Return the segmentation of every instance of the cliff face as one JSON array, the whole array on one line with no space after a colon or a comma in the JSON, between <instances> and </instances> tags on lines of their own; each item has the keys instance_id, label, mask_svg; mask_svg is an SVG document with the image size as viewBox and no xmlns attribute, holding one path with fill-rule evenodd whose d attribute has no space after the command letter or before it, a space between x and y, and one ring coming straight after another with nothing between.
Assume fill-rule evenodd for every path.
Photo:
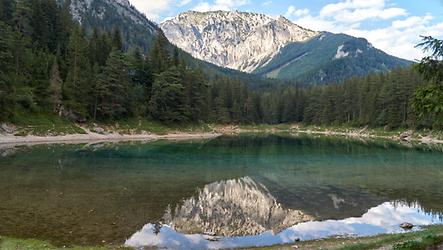
<instances>
[{"instance_id":1,"label":"cliff face","mask_svg":"<svg viewBox=\"0 0 443 250\"><path fill-rule=\"evenodd\" d=\"M175 230L186 233L202 233L223 236L234 236L255 235L270 230L277 232L301 222L306 222L314 218L300 211L283 208L269 192L265 187L248 177L244 178L217 182L206 185L203 189L199 190L197 195L186 200L180 205L176 207L172 212L169 207L164 216L165 222L171 225Z\"/></svg>"},{"instance_id":2,"label":"cliff face","mask_svg":"<svg viewBox=\"0 0 443 250\"><path fill-rule=\"evenodd\" d=\"M300 42L305 41L317 35L318 33L301 27L282 17L275 19L262 14L240 12L236 11L218 11L202 13L191 11L183 13L176 17L161 24L161 28L170 41L195 57L215 64L221 66L246 72L251 72L264 65L275 56L282 47L291 42Z\"/></svg>"}]
</instances>

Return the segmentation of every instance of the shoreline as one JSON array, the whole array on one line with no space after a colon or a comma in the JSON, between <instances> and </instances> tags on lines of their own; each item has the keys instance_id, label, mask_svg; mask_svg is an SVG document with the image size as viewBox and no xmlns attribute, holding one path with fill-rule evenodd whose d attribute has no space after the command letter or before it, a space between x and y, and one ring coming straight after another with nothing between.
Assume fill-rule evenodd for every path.
<instances>
[{"instance_id":1,"label":"shoreline","mask_svg":"<svg viewBox=\"0 0 443 250\"><path fill-rule=\"evenodd\" d=\"M15 146L22 145L55 144L76 144L96 142L140 141L173 140L208 139L216 138L225 135L237 135L249 133L266 134L287 133L292 136L296 136L300 134L326 136L335 136L353 139L368 140L380 139L390 141L401 144L406 144L417 143L427 145L443 145L443 140L429 135L423 136L416 131L406 130L402 132L386 132L387 134L381 134L375 130L367 130L367 128L360 129L331 129L327 128L322 130L303 127L294 126L283 128L277 126L264 128L256 127L249 128L234 126L220 126L216 125L211 128L212 132L198 131L170 131L163 134L150 133L146 132L127 134L114 131L107 133L97 133L83 127L80 128L86 133L82 134L48 135L29 135L21 136L8 133L0 134L0 146L11 145ZM403 136L404 132L408 135Z\"/></svg>"},{"instance_id":2,"label":"shoreline","mask_svg":"<svg viewBox=\"0 0 443 250\"><path fill-rule=\"evenodd\" d=\"M56 144L77 144L95 142L105 142L134 141L144 141L167 140L177 140L200 139L209 139L221 136L221 134L215 133L169 133L164 135L152 134L124 134L112 133L108 134L89 133L85 134L77 134L42 136L29 135L25 136L5 135L0 135L0 146L11 145L15 146L22 145Z\"/></svg>"},{"instance_id":3,"label":"shoreline","mask_svg":"<svg viewBox=\"0 0 443 250\"><path fill-rule=\"evenodd\" d=\"M306 134L319 135L332 136L351 137L349 138L363 139L382 139L391 141L399 143L420 143L429 145L436 144L443 144L443 140L439 140L439 139L426 136L419 138L410 138L403 140L397 136L385 136L373 134L361 134L353 132L348 132L326 131L317 131L305 130L301 130L296 132Z\"/></svg>"}]
</instances>

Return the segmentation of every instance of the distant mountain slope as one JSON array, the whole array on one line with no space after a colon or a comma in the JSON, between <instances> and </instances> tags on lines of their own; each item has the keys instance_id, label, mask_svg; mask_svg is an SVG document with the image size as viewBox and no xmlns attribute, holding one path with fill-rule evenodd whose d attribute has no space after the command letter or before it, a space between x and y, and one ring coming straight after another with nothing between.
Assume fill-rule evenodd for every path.
<instances>
[{"instance_id":1,"label":"distant mountain slope","mask_svg":"<svg viewBox=\"0 0 443 250\"><path fill-rule=\"evenodd\" d=\"M166 21L160 25L165 34L171 42L189 53L195 57L215 64L220 66L247 72L251 72L264 65L273 58L280 48L292 42L296 42L305 41L317 35L318 33L301 27L282 17L275 19L263 14L250 13L234 11L217 11L201 13L193 11L189 11L181 14L174 18Z\"/></svg>"},{"instance_id":2,"label":"distant mountain slope","mask_svg":"<svg viewBox=\"0 0 443 250\"><path fill-rule=\"evenodd\" d=\"M354 76L361 76L371 73L388 71L394 68L410 65L413 62L391 56L380 50L375 48L365 39L361 38L357 38L343 34L335 34L324 32L315 38L303 43L292 43L284 47L268 64L261 68L257 69L254 73L271 78L286 79L286 80L293 79L304 82L323 83L336 82Z\"/></svg>"},{"instance_id":3,"label":"distant mountain slope","mask_svg":"<svg viewBox=\"0 0 443 250\"><path fill-rule=\"evenodd\" d=\"M151 46L152 40L159 28L131 5L128 0L71 0L71 13L75 19L88 29L97 28L103 30L112 30L115 26L120 27L123 35L125 48L135 45L145 50L146 50Z\"/></svg>"}]
</instances>

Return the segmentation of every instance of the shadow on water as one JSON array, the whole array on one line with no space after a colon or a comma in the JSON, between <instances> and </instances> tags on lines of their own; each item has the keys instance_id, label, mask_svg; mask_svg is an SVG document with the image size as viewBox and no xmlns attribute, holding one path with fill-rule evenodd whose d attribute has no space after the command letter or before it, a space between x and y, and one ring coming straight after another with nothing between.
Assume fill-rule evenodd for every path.
<instances>
[{"instance_id":1,"label":"shadow on water","mask_svg":"<svg viewBox=\"0 0 443 250\"><path fill-rule=\"evenodd\" d=\"M343 220L364 215L372 208L395 201L402 204L419 205L422 212L437 215L443 213L443 153L419 148L408 148L384 142L372 143L326 138L266 136L241 136L237 137L223 137L212 140L171 142L161 141L146 143L106 143L87 145L52 145L15 148L0 158L0 235L46 239L58 244L97 244L103 241L121 244L146 224L162 222L184 233L205 233L228 237L261 234L271 231L282 233L295 224L309 220Z\"/></svg>"}]
</instances>

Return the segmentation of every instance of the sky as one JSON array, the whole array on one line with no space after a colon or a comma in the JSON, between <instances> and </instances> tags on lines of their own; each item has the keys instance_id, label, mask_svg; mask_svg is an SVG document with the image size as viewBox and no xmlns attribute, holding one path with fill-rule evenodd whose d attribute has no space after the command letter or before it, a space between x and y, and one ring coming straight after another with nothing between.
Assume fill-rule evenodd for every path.
<instances>
[{"instance_id":1,"label":"sky","mask_svg":"<svg viewBox=\"0 0 443 250\"><path fill-rule=\"evenodd\" d=\"M365 38L376 47L392 55L411 60L418 60L425 55L422 50L415 46L420 40L421 35L432 36L443 39L443 0L129 0L133 5L150 19L158 23L189 10L201 11L218 10L234 10L261 13L274 17L282 15L301 26L318 31L327 31L335 33L342 33Z\"/></svg>"}]
</instances>

